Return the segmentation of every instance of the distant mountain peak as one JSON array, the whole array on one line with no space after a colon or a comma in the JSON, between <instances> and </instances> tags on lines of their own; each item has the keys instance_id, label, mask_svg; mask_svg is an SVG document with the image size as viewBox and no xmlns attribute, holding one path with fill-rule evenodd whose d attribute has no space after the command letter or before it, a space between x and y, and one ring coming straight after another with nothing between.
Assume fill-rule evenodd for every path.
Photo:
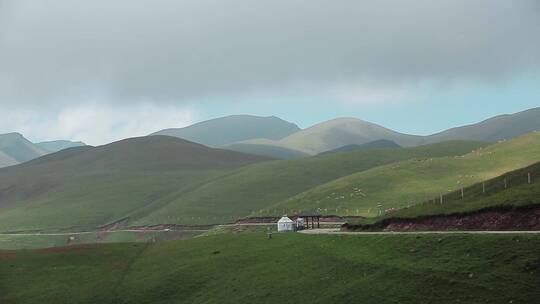
<instances>
[{"instance_id":1,"label":"distant mountain peak","mask_svg":"<svg viewBox=\"0 0 540 304\"><path fill-rule=\"evenodd\" d=\"M232 115L213 119L196 123L188 127L167 129L156 132L150 135L165 135L172 136L200 143L209 146L219 147L242 141L259 138L274 140L278 140L296 132L301 129L296 125L274 116L263 117L259 116L240 114L242 115Z\"/></svg>"}]
</instances>

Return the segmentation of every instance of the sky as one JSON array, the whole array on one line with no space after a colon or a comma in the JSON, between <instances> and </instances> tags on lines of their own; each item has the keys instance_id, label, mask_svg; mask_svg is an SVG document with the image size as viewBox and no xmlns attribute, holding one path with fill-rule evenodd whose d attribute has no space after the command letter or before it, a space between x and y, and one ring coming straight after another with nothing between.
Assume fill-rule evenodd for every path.
<instances>
[{"instance_id":1,"label":"sky","mask_svg":"<svg viewBox=\"0 0 540 304\"><path fill-rule=\"evenodd\" d=\"M347 0L334 1L312 0L185 0L181 1L155 0L76 1L0 0L0 133L19 132L34 141L61 139L81 140L94 145L106 143L128 137L145 135L164 128L186 126L195 122L231 114L274 115L306 127L335 117L358 117L405 133L428 134L459 125L477 122L495 115L515 112L540 106L540 1L530 0L385 0L369 1Z\"/></svg>"}]
</instances>

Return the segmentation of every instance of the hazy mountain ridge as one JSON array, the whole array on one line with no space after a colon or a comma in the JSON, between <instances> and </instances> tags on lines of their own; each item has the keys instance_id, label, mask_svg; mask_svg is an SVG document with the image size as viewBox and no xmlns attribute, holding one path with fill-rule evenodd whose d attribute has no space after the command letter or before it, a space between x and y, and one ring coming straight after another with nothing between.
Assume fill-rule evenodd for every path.
<instances>
[{"instance_id":1,"label":"hazy mountain ridge","mask_svg":"<svg viewBox=\"0 0 540 304\"><path fill-rule=\"evenodd\" d=\"M304 157L342 148L346 150L377 141L391 141L400 146L408 147L453 140L469 140L493 142L510 139L540 129L540 107L516 113L496 116L478 123L449 129L432 135L422 136L400 133L373 123L354 118L338 118L320 123L302 130L296 125L273 116L263 117L248 115L233 115L201 122L184 128L168 129L156 132L151 135L168 135L209 146L278 159L290 159ZM33 144L18 133L0 134L0 168L24 162L46 154L67 148L86 145L82 142L60 140Z\"/></svg>"},{"instance_id":2,"label":"hazy mountain ridge","mask_svg":"<svg viewBox=\"0 0 540 304\"><path fill-rule=\"evenodd\" d=\"M83 142L79 141L59 140L53 140L55 141L51 141L39 142L34 145L36 145L42 149L47 151L51 153L59 151L64 149L81 146L85 146L87 145Z\"/></svg>"},{"instance_id":3,"label":"hazy mountain ridge","mask_svg":"<svg viewBox=\"0 0 540 304\"><path fill-rule=\"evenodd\" d=\"M493 142L510 139L533 131L540 130L540 108L535 108L517 113L497 116L474 124L450 129L432 135L424 136L405 134L388 129L382 126L355 118L339 118L323 122L297 132L280 140L264 140L256 139L244 141L243 144L258 144L271 145L301 151L312 155L333 150L349 145L360 145L379 140L390 140L403 147L407 147L453 140L471 140Z\"/></svg>"},{"instance_id":4,"label":"hazy mountain ridge","mask_svg":"<svg viewBox=\"0 0 540 304\"><path fill-rule=\"evenodd\" d=\"M0 134L0 168L15 165L29 161L50 153L53 153L68 148L86 145L82 142L76 142L65 140L49 141L45 142L33 143L28 140L21 133L9 133L5 134Z\"/></svg>"},{"instance_id":5,"label":"hazy mountain ridge","mask_svg":"<svg viewBox=\"0 0 540 304\"><path fill-rule=\"evenodd\" d=\"M165 135L172 136L200 143L204 145L217 147L255 138L264 138L274 140L278 140L296 132L300 130L297 125L286 121L274 116L264 117L249 115L232 115L200 122L184 128L175 128L167 129L156 132L150 135Z\"/></svg>"},{"instance_id":6,"label":"hazy mountain ridge","mask_svg":"<svg viewBox=\"0 0 540 304\"><path fill-rule=\"evenodd\" d=\"M458 139L463 140L477 140L493 142L504 140L508 140L527 133L540 130L540 107L538 107L511 114L507 114L496 116L474 124L452 128L426 137L426 143Z\"/></svg>"},{"instance_id":7,"label":"hazy mountain ridge","mask_svg":"<svg viewBox=\"0 0 540 304\"><path fill-rule=\"evenodd\" d=\"M28 140L18 133L8 133L6 134L0 134L0 151L4 156L2 157L8 164L14 161L17 163L21 163L39 157L48 153Z\"/></svg>"}]
</instances>

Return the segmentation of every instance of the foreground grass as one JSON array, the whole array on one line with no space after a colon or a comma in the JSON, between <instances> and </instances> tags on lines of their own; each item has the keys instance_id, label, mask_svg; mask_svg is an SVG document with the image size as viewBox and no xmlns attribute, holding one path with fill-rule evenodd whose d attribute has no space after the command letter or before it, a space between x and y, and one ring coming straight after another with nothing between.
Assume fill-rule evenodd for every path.
<instances>
[{"instance_id":1,"label":"foreground grass","mask_svg":"<svg viewBox=\"0 0 540 304\"><path fill-rule=\"evenodd\" d=\"M151 244L132 243L27 251L0 251L0 303L288 303L298 302L323 303L532 303L538 300L540 281L540 236L494 235L464 235L336 236L289 234L275 234L271 241L262 233L239 234L225 234L189 240Z\"/></svg>"}]
</instances>

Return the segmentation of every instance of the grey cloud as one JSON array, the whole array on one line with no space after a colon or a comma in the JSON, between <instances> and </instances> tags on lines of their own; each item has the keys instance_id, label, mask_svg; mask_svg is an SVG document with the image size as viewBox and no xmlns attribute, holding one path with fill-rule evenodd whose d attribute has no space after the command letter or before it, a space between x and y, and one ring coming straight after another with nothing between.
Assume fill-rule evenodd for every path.
<instances>
[{"instance_id":1,"label":"grey cloud","mask_svg":"<svg viewBox=\"0 0 540 304\"><path fill-rule=\"evenodd\" d=\"M240 0L136 1L132 0L54 1L0 0L0 103L29 102L103 97L120 102L141 99L171 101L208 96L235 94L255 90L283 89L292 84L318 85L357 82L380 85L419 80L477 79L487 81L540 70L540 12L538 1L470 0L361 1L289 0L260 1Z\"/></svg>"}]
</instances>

